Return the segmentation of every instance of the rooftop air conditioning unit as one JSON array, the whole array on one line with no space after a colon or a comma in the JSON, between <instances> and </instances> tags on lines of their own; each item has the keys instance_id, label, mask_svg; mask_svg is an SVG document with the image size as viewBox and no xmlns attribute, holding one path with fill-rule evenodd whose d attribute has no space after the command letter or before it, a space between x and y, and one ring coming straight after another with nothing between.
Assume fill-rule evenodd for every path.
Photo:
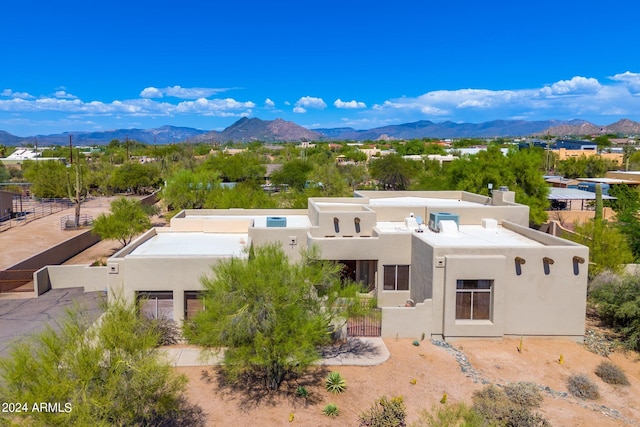
<instances>
[{"instance_id":1,"label":"rooftop air conditioning unit","mask_svg":"<svg viewBox=\"0 0 640 427\"><path fill-rule=\"evenodd\" d=\"M267 217L266 220L266 227L270 228L273 227L286 227L287 225L287 218L285 217Z\"/></svg>"},{"instance_id":2,"label":"rooftop air conditioning unit","mask_svg":"<svg viewBox=\"0 0 640 427\"><path fill-rule=\"evenodd\" d=\"M443 212L431 212L429 217L429 221L428 225L430 230L439 233L441 230L440 225L440 221L446 220L455 222L457 227L459 228L459 215L451 213Z\"/></svg>"}]
</instances>

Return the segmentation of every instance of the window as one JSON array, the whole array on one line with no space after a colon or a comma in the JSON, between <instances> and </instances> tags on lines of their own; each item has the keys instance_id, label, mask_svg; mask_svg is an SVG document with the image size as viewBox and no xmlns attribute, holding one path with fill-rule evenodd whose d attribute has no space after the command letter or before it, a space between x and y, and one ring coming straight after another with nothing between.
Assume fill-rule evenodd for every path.
<instances>
[{"instance_id":1,"label":"window","mask_svg":"<svg viewBox=\"0 0 640 427\"><path fill-rule=\"evenodd\" d=\"M184 293L185 309L185 320L189 320L193 318L197 313L205 309L205 303L202 291L187 291Z\"/></svg>"},{"instance_id":2,"label":"window","mask_svg":"<svg viewBox=\"0 0 640 427\"><path fill-rule=\"evenodd\" d=\"M391 290L389 291L398 290L409 290L409 265L384 265L384 277L383 290Z\"/></svg>"},{"instance_id":3,"label":"window","mask_svg":"<svg viewBox=\"0 0 640 427\"><path fill-rule=\"evenodd\" d=\"M493 284L493 280L457 280L456 289L456 319L461 320L491 320L491 308Z\"/></svg>"},{"instance_id":4,"label":"window","mask_svg":"<svg viewBox=\"0 0 640 427\"><path fill-rule=\"evenodd\" d=\"M153 319L168 319L173 320L173 291L152 291L144 292L140 291L137 295L139 303L139 309L141 316Z\"/></svg>"}]
</instances>

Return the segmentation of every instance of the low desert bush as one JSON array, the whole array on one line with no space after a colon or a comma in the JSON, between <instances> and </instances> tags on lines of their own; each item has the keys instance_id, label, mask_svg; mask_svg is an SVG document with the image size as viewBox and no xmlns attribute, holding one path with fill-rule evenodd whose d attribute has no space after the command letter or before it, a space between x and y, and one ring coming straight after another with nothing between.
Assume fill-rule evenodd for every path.
<instances>
[{"instance_id":1,"label":"low desert bush","mask_svg":"<svg viewBox=\"0 0 640 427\"><path fill-rule=\"evenodd\" d=\"M325 382L326 390L334 394L338 394L344 392L346 389L346 382L339 372L333 371L327 375Z\"/></svg>"},{"instance_id":2,"label":"low desert bush","mask_svg":"<svg viewBox=\"0 0 640 427\"><path fill-rule=\"evenodd\" d=\"M323 414L330 417L337 417L339 414L339 410L338 408L335 404L331 403L325 406L322 411Z\"/></svg>"},{"instance_id":3,"label":"low desert bush","mask_svg":"<svg viewBox=\"0 0 640 427\"><path fill-rule=\"evenodd\" d=\"M504 391L509 399L513 402L525 407L532 408L540 407L543 398L539 390L535 384L527 382L518 382L516 383L511 383L504 386Z\"/></svg>"},{"instance_id":4,"label":"low desert bush","mask_svg":"<svg viewBox=\"0 0 640 427\"><path fill-rule=\"evenodd\" d=\"M173 319L159 318L145 317L143 323L143 327L153 331L158 334L158 345L161 346L177 344L182 336L181 331L177 323Z\"/></svg>"},{"instance_id":5,"label":"low desert bush","mask_svg":"<svg viewBox=\"0 0 640 427\"><path fill-rule=\"evenodd\" d=\"M401 427L406 426L405 417L406 419L406 408L402 396L398 396L390 399L383 397L379 399L370 407L369 411L362 413L359 417L359 427Z\"/></svg>"},{"instance_id":6,"label":"low desert bush","mask_svg":"<svg viewBox=\"0 0 640 427\"><path fill-rule=\"evenodd\" d=\"M299 397L306 399L309 397L309 393L305 386L298 386L296 390L296 395Z\"/></svg>"},{"instance_id":7,"label":"low desert bush","mask_svg":"<svg viewBox=\"0 0 640 427\"><path fill-rule=\"evenodd\" d=\"M599 396L599 391L597 385L592 381L586 375L582 374L574 374L569 377L567 381L567 386L570 393L575 396L580 398L587 399L597 399Z\"/></svg>"},{"instance_id":8,"label":"low desert bush","mask_svg":"<svg viewBox=\"0 0 640 427\"><path fill-rule=\"evenodd\" d=\"M359 427L399 427L406 426L405 418L407 417L407 410L404 403L404 399L400 396L393 397L389 400L385 395L372 404L367 412L363 412L359 418L360 422Z\"/></svg>"},{"instance_id":9,"label":"low desert bush","mask_svg":"<svg viewBox=\"0 0 640 427\"><path fill-rule=\"evenodd\" d=\"M454 426L477 427L485 427L487 423L483 416L478 413L472 408L468 407L464 402L460 402L453 405L434 405L430 411L422 410L416 422L412 424L412 427L447 427Z\"/></svg>"},{"instance_id":10,"label":"low desert bush","mask_svg":"<svg viewBox=\"0 0 640 427\"><path fill-rule=\"evenodd\" d=\"M529 406L522 403L536 401L536 398L529 395L522 390L530 391L530 386L518 386L510 387L510 393L514 396L513 400L504 390L499 388L494 385L489 385L481 390L474 392L473 397L473 410L483 417L489 425L497 425L520 426L520 425L545 427L550 423L542 416L531 411Z\"/></svg>"},{"instance_id":11,"label":"low desert bush","mask_svg":"<svg viewBox=\"0 0 640 427\"><path fill-rule=\"evenodd\" d=\"M626 375L622 369L618 366L609 361L604 360L597 366L594 372L599 377L605 382L609 384L622 385L630 385L629 381Z\"/></svg>"}]
</instances>

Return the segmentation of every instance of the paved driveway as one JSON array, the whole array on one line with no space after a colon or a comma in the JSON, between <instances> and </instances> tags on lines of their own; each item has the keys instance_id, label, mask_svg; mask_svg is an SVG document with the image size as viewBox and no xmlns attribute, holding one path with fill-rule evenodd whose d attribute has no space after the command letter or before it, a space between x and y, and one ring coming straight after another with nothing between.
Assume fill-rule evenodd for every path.
<instances>
[{"instance_id":1,"label":"paved driveway","mask_svg":"<svg viewBox=\"0 0 640 427\"><path fill-rule=\"evenodd\" d=\"M105 297L103 292L93 292L85 293L83 288L71 288L67 289L54 289L47 292L38 298L18 299L0 299L0 357L7 356L11 343L32 334L42 331L47 323L56 329L57 322L65 318L67 309L72 309L77 306L81 310L85 312L93 319L97 319L103 312L101 304Z\"/></svg>"}]
</instances>

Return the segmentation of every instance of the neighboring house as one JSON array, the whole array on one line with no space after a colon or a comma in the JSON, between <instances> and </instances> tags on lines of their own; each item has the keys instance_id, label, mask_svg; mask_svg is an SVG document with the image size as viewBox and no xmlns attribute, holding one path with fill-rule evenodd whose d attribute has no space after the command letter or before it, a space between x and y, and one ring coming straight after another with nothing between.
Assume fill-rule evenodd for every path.
<instances>
[{"instance_id":1,"label":"neighboring house","mask_svg":"<svg viewBox=\"0 0 640 427\"><path fill-rule=\"evenodd\" d=\"M362 283L382 308L382 337L417 338L421 336L444 338L525 336L560 337L581 341L584 336L587 280L588 248L584 246L528 228L529 207L515 203L515 192L501 190L488 197L460 191L424 192L357 192L353 198L309 198L307 210L186 210L173 217L169 228L152 229L110 258L107 263L109 293L131 299L145 297L143 311L181 321L203 308L199 296L202 276L212 274L210 267L221 259L246 256L248 246L278 241L292 260L300 260L300 249L317 245L323 258L342 262L345 276Z\"/></svg>"}]
</instances>

